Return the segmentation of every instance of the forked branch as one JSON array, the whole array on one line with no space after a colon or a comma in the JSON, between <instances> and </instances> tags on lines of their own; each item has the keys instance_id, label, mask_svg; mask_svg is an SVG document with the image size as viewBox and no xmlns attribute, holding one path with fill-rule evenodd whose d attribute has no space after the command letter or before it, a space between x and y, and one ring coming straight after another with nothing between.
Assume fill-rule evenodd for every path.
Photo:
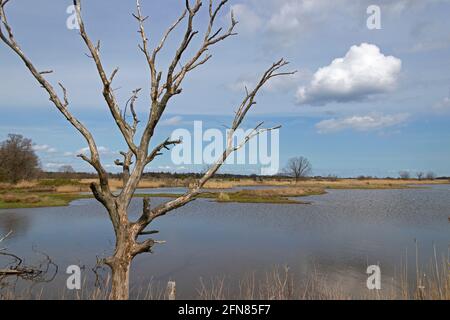
<instances>
[{"instance_id":1,"label":"forked branch","mask_svg":"<svg viewBox=\"0 0 450 320\"><path fill-rule=\"evenodd\" d=\"M161 151L164 149L169 150L171 150L169 148L170 146L174 146L178 144L180 144L183 142L180 140L170 140L170 138L169 138L164 141L164 142L160 144L156 147L154 149L148 156L147 159L147 163L149 163L153 161L156 157L162 155Z\"/></svg>"},{"instance_id":2,"label":"forked branch","mask_svg":"<svg viewBox=\"0 0 450 320\"><path fill-rule=\"evenodd\" d=\"M222 28L215 32L213 30L219 13L224 7L228 0L222 0L217 7L212 6L214 1L210 0L210 12L208 26L199 50L183 65L182 59L193 39L199 32L194 29L194 20L202 6L202 0L196 0L192 5L189 0L186 0L185 4L186 8L175 22L166 32L163 36L158 46L150 54L149 43L145 30L144 24L147 19L142 12L140 1L136 0L136 13L133 15L138 22L142 43L140 47L145 56L151 72L151 110L140 141L136 163L130 176L118 199L127 206L137 185L146 165L160 154L161 149L156 148L154 151L149 152L149 146L155 130L169 102L172 97L182 92L181 85L187 73L204 64L211 58L210 54L204 55L212 46L236 34L234 31L237 22L231 14L231 24L227 31L222 32ZM184 20L186 23L186 28L180 44L179 45L166 73L166 80L165 84L161 85L162 72L157 70L156 61L156 56L164 46L168 37ZM181 65L181 70L176 72L177 67ZM146 158L141 158L144 154Z\"/></svg>"},{"instance_id":3,"label":"forked branch","mask_svg":"<svg viewBox=\"0 0 450 320\"><path fill-rule=\"evenodd\" d=\"M137 155L138 151L137 147L134 143L132 129L122 116L112 87L112 83L119 70L117 67L108 78L107 76L100 57L100 41L97 42L97 45L94 45L87 33L81 12L81 5L80 0L73 0L75 8L81 36L90 52L90 55L94 61L99 75L103 85L103 95L111 113L127 144L134 154Z\"/></svg>"},{"instance_id":4,"label":"forked branch","mask_svg":"<svg viewBox=\"0 0 450 320\"><path fill-rule=\"evenodd\" d=\"M264 85L271 79L275 77L294 74L296 72L277 72L282 68L289 64L283 58L270 67L263 75L258 83L252 91L247 93L239 107L230 130L228 131L227 144L226 148L223 153L196 184L187 192L182 196L178 198L151 209L149 203L149 199L144 199L144 208L143 213L139 219L134 224L139 230L138 234L143 230L155 219L166 214L168 212L183 206L195 199L201 191L207 181L213 177L231 154L241 148L253 138L265 132L279 129L280 126L269 128L261 128L263 123L258 124L239 144L233 145L233 136L235 132L240 126L251 107L255 105L255 97Z\"/></svg>"}]
</instances>

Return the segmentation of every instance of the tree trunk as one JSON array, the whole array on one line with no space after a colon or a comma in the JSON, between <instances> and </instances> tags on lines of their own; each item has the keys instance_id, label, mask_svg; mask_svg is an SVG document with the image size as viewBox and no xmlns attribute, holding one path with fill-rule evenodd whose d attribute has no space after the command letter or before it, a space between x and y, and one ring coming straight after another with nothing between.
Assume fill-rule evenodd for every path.
<instances>
[{"instance_id":1,"label":"tree trunk","mask_svg":"<svg viewBox=\"0 0 450 320\"><path fill-rule=\"evenodd\" d=\"M134 244L134 240L131 231L128 227L122 227L117 233L116 247L114 256L109 259L107 264L110 266L112 274L112 284L110 298L112 300L129 300L129 276L130 268L133 257L132 252Z\"/></svg>"},{"instance_id":2,"label":"tree trunk","mask_svg":"<svg viewBox=\"0 0 450 320\"><path fill-rule=\"evenodd\" d=\"M129 300L129 276L131 261L131 259L128 261L123 260L122 262L113 264L111 265L112 275L112 285L110 297L111 300Z\"/></svg>"}]
</instances>

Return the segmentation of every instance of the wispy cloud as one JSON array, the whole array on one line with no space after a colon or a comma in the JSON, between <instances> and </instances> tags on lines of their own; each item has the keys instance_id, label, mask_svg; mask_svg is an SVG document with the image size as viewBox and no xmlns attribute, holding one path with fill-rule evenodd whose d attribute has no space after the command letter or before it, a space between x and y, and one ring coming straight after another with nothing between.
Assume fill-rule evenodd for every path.
<instances>
[{"instance_id":1,"label":"wispy cloud","mask_svg":"<svg viewBox=\"0 0 450 320\"><path fill-rule=\"evenodd\" d=\"M265 86L262 89L263 92L280 93L285 93L296 89L299 83L306 81L312 75L305 70L301 70L292 75L281 77L276 77L267 82ZM235 92L244 92L246 87L248 90L252 90L257 84L258 75L255 75L251 77L247 75L240 76L236 81L228 86L231 91Z\"/></svg>"},{"instance_id":2,"label":"wispy cloud","mask_svg":"<svg viewBox=\"0 0 450 320\"><path fill-rule=\"evenodd\" d=\"M35 145L33 146L33 150L37 152L50 153L56 153L57 151L57 149L48 145L44 144L46 145Z\"/></svg>"},{"instance_id":3,"label":"wispy cloud","mask_svg":"<svg viewBox=\"0 0 450 320\"><path fill-rule=\"evenodd\" d=\"M396 126L406 122L410 116L407 114L397 114L389 115L377 114L373 113L373 114L361 116L353 116L342 118L336 118L322 121L315 125L318 132L323 134L337 132L342 131L348 129L359 131L365 131L380 130L385 128L390 127Z\"/></svg>"},{"instance_id":4,"label":"wispy cloud","mask_svg":"<svg viewBox=\"0 0 450 320\"><path fill-rule=\"evenodd\" d=\"M63 156L67 157L71 157L76 156L82 154L89 154L90 150L89 147L85 147L73 152L68 151L63 153ZM112 151L108 148L103 146L100 146L97 148L100 155L112 155L116 154L116 152Z\"/></svg>"},{"instance_id":5,"label":"wispy cloud","mask_svg":"<svg viewBox=\"0 0 450 320\"><path fill-rule=\"evenodd\" d=\"M71 164L60 162L48 162L44 163L44 168L51 170L59 169L60 168L65 165L69 165Z\"/></svg>"},{"instance_id":6,"label":"wispy cloud","mask_svg":"<svg viewBox=\"0 0 450 320\"><path fill-rule=\"evenodd\" d=\"M433 108L436 112L441 113L443 113L450 112L450 96L447 96L433 106Z\"/></svg>"},{"instance_id":7,"label":"wispy cloud","mask_svg":"<svg viewBox=\"0 0 450 320\"><path fill-rule=\"evenodd\" d=\"M171 117L162 121L161 120L161 125L164 126L173 126L180 125L182 122L183 118L180 116L174 116L172 117Z\"/></svg>"}]
</instances>

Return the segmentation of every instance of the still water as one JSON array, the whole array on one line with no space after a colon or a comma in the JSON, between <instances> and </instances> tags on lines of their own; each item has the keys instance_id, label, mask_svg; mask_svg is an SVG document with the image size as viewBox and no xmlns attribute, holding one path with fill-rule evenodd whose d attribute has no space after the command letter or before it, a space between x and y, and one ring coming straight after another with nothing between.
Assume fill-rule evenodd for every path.
<instances>
[{"instance_id":1,"label":"still water","mask_svg":"<svg viewBox=\"0 0 450 320\"><path fill-rule=\"evenodd\" d=\"M434 246L440 258L448 256L450 241L450 185L441 185L418 189L390 190L331 190L325 195L303 198L311 205L223 204L200 199L156 221L150 228L161 232L154 237L168 243L155 246L154 253L137 257L132 267L131 279L133 287L146 287L150 281L163 284L170 280L177 281L177 295L181 298L195 298L200 278L205 280L223 276L231 284L250 274L262 275L276 266L288 266L296 279L300 279L313 271L325 275L328 281L342 287L348 292L360 292L366 289L366 269L368 265L377 264L381 266L383 283L387 283L397 276L406 257L415 270L417 242L419 264L426 265L431 262ZM84 199L72 202L68 207L0 210L0 236L13 229L13 234L2 244L31 264L42 259L34 250L42 251L49 255L59 267L58 276L50 283L44 285L46 295L50 297L65 289L65 271L68 265L76 264L84 267L84 275L91 284L94 278L91 269L95 264L96 256L106 256L112 252L114 244L113 231L105 211L95 200ZM135 198L131 207L131 217L137 217L141 208L141 200ZM179 193L183 189L153 189L140 192L169 193ZM155 198L151 201L156 205L167 199Z\"/></svg>"}]
</instances>

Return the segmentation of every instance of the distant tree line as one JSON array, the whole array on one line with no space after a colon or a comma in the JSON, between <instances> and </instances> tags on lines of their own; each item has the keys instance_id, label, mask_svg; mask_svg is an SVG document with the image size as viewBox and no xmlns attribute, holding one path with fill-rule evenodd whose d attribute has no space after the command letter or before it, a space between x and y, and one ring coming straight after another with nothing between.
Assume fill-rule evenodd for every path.
<instances>
[{"instance_id":1,"label":"distant tree line","mask_svg":"<svg viewBox=\"0 0 450 320\"><path fill-rule=\"evenodd\" d=\"M415 177L419 180L433 180L437 179L437 177L435 173L431 171L430 171L426 173L422 171L420 171L415 173ZM399 174L400 179L407 180L412 179L413 177L412 173L408 171L400 171ZM444 178L446 177L442 177L440 178Z\"/></svg>"},{"instance_id":2,"label":"distant tree line","mask_svg":"<svg viewBox=\"0 0 450 320\"><path fill-rule=\"evenodd\" d=\"M7 139L0 143L0 181L12 183L16 183L22 180L29 180L38 178L47 179L93 179L97 177L96 173L82 172L76 172L71 165L62 165L57 172L45 172L41 170L39 158L33 149L33 141L18 134L9 134ZM331 174L327 176L312 176L312 166L310 161L305 157L301 156L289 159L282 172L274 176L263 176L255 174L250 175L236 174L216 174L216 178L229 180L252 179L255 181L268 180L283 180L289 178L293 179L297 182L310 177L316 179L323 179L333 181L337 180L339 176ZM143 174L143 178L148 179L176 179L180 180L193 179L198 179L202 177L204 173L147 172ZM437 177L435 173L431 171L426 172L420 171L413 173L405 170L399 172L399 178L403 180L409 180L415 178L419 180L446 180L450 177ZM108 173L111 178L122 179L122 173ZM369 176L360 176L355 179L364 180L376 179L375 177ZM395 179L393 178L384 178L387 179Z\"/></svg>"}]
</instances>

